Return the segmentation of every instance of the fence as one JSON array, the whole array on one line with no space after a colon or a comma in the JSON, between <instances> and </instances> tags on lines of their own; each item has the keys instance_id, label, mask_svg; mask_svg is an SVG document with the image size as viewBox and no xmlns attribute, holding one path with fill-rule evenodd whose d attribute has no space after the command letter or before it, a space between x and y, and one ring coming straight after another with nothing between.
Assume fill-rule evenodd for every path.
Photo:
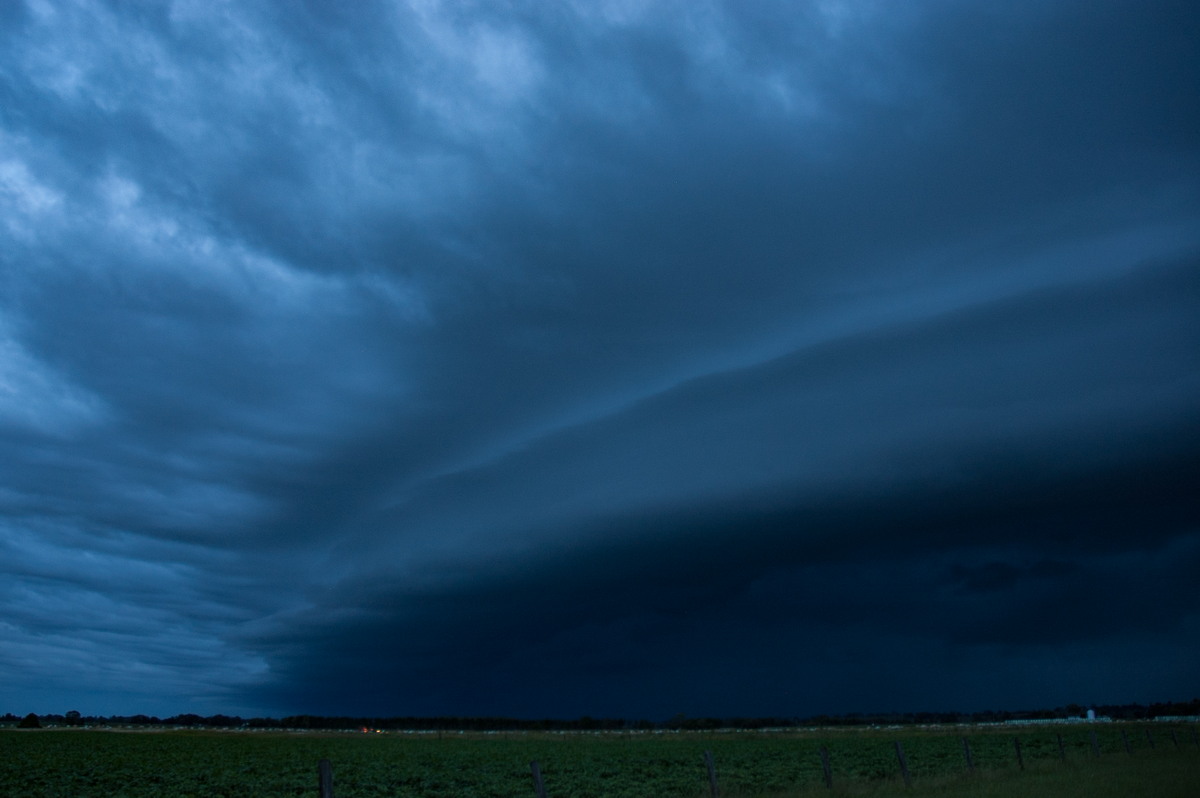
<instances>
[{"instance_id":1,"label":"fence","mask_svg":"<svg viewBox=\"0 0 1200 798\"><path fill-rule=\"evenodd\" d=\"M332 765L329 759L321 759L318 765L318 793L321 798L334 798ZM717 766L713 753L706 750L702 755L707 775L711 798L720 798ZM912 776L903 744L898 740L893 741L897 771L907 787L912 787ZM834 773L828 748L823 745L818 750L824 787L831 789L834 785ZM539 762L533 759L529 764L535 798L549 798ZM973 772L976 766L970 741L967 736L960 736L965 771ZM1013 736L1012 741L1015 762L1019 770L1025 770L1025 763L1020 736ZM1093 728L1088 735L1092 756L1097 758L1103 755L1096 732ZM1067 749L1061 733L1055 733L1059 761L1067 760ZM1122 727L1120 734L1124 751L1128 755L1133 755L1133 748L1126 730ZM1144 730L1147 747L1151 750L1157 749L1156 739L1148 727ZM1182 747L1176 730L1170 729L1168 734L1175 751ZM1194 725L1190 730L1192 744L1200 749L1200 735Z\"/></svg>"}]
</instances>

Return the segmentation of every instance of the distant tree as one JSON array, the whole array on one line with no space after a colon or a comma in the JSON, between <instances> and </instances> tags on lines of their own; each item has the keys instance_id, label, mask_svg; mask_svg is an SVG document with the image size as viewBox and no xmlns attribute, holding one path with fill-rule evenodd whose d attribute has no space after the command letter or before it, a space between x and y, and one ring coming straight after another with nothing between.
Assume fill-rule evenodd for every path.
<instances>
[{"instance_id":1,"label":"distant tree","mask_svg":"<svg viewBox=\"0 0 1200 798\"><path fill-rule=\"evenodd\" d=\"M235 716L229 716L221 714L208 717L203 720L204 725L212 727L219 727L230 728L242 725L242 718Z\"/></svg>"},{"instance_id":2,"label":"distant tree","mask_svg":"<svg viewBox=\"0 0 1200 798\"><path fill-rule=\"evenodd\" d=\"M706 717L704 718L688 718L683 721L683 729L688 730L710 730L720 728L723 724L720 718Z\"/></svg>"},{"instance_id":3,"label":"distant tree","mask_svg":"<svg viewBox=\"0 0 1200 798\"><path fill-rule=\"evenodd\" d=\"M165 719L164 723L173 725L190 727L199 725L203 725L205 719L200 716L193 713L187 713L178 715Z\"/></svg>"},{"instance_id":4,"label":"distant tree","mask_svg":"<svg viewBox=\"0 0 1200 798\"><path fill-rule=\"evenodd\" d=\"M65 713L64 720L67 725L78 726L82 724L81 714L78 711L72 710Z\"/></svg>"},{"instance_id":5,"label":"distant tree","mask_svg":"<svg viewBox=\"0 0 1200 798\"><path fill-rule=\"evenodd\" d=\"M21 728L42 728L38 718L38 716L34 713L29 713L19 722L18 727Z\"/></svg>"}]
</instances>

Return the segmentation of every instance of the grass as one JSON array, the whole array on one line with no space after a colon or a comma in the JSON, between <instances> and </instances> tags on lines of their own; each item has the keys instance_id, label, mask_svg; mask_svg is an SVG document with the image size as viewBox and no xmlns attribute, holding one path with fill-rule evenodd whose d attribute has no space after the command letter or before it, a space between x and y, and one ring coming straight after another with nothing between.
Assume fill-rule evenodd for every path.
<instances>
[{"instance_id":1,"label":"grass","mask_svg":"<svg viewBox=\"0 0 1200 798\"><path fill-rule=\"evenodd\" d=\"M771 793L722 793L722 798L1142 798L1197 798L1200 794L1200 755L1192 752L1162 752L1131 756L1113 755L1097 759L1063 762L1039 762L1022 770L1007 768L949 775L928 776L914 779L912 787L906 787L899 777L879 780L837 780L832 790L814 784L802 790Z\"/></svg>"},{"instance_id":2,"label":"grass","mask_svg":"<svg viewBox=\"0 0 1200 798\"><path fill-rule=\"evenodd\" d=\"M539 760L550 798L708 798L702 754L710 749L715 757L722 798L940 798L1136 797L1175 798L1200 796L1200 746L1192 744L1191 727L1179 726L1178 747L1168 741L1171 728L1113 724L1096 730L1101 757L1093 755L1088 728L1021 728L1025 770L1015 764L1012 728L814 730L777 733L637 735L589 735L507 734L503 735L305 734L189 731L123 732L76 730L0 731L0 795L28 798L259 797L316 796L316 764L321 757L333 761L337 798L533 798L529 760ZM894 741L903 742L914 784L907 789L897 774ZM833 764L834 789L822 786L818 748L827 746ZM978 769L964 772L961 736L969 737ZM1122 730L1128 730L1133 754L1125 753ZM1059 761L1058 733L1062 735L1066 759ZM1150 748L1149 727L1159 743Z\"/></svg>"}]
</instances>

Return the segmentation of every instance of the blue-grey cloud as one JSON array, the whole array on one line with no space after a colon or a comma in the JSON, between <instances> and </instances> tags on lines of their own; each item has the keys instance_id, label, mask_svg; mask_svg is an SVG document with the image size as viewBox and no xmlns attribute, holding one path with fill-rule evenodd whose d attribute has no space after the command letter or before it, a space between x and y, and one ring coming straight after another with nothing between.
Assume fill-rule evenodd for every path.
<instances>
[{"instance_id":1,"label":"blue-grey cloud","mask_svg":"<svg viewBox=\"0 0 1200 798\"><path fill-rule=\"evenodd\" d=\"M0 670L18 711L214 712L557 715L771 714L1026 703L1173 698L1194 688L1198 511L1192 488L1200 461L1200 61L1193 53L1200 17L1188 2L1062 2L993 10L934 1L908 4L580 3L546 7L383 2L298 7L8 3L0 13L0 361Z\"/></svg>"}]
</instances>

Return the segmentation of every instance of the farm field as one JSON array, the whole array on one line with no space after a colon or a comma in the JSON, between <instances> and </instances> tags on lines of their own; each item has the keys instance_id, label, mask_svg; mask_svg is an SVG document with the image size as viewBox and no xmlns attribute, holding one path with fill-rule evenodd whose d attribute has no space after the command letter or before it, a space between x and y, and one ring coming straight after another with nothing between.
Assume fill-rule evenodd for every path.
<instances>
[{"instance_id":1,"label":"farm field","mask_svg":"<svg viewBox=\"0 0 1200 798\"><path fill-rule=\"evenodd\" d=\"M539 761L549 798L699 798L710 795L703 752L714 753L721 795L727 798L815 796L1138 796L1200 796L1200 753L1191 726L1158 724L1106 724L1095 726L1058 726L919 729L909 728L769 732L632 734L404 734L183 731L107 731L74 729L0 730L0 795L32 798L175 797L316 796L318 760L328 758L333 766L337 798L462 798L482 796L533 798L530 760ZM914 786L907 788L900 777L895 742L902 743ZM834 783L832 792L824 786L819 748L828 748ZM967 773L961 737L968 738L976 769ZM1024 769L1018 768L1013 737L1020 738ZM1090 734L1094 729L1102 755L1094 756ZM1059 734L1066 753L1060 760Z\"/></svg>"}]
</instances>

